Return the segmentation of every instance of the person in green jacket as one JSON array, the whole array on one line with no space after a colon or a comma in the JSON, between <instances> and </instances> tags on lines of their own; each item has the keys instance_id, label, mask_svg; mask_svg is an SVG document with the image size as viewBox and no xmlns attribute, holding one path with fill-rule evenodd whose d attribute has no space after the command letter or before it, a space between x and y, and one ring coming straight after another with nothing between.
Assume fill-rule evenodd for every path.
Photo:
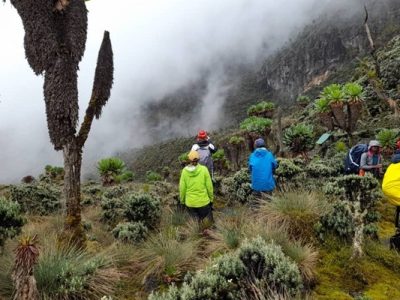
<instances>
[{"instance_id":1,"label":"person in green jacket","mask_svg":"<svg viewBox=\"0 0 400 300\"><path fill-rule=\"evenodd\" d=\"M213 219L212 211L213 195L213 184L208 170L205 166L198 164L199 159L199 155L197 151L190 151L188 156L190 164L182 170L179 184L180 198L181 203L187 207L189 214L196 218L200 221L207 217L211 222Z\"/></svg>"}]
</instances>

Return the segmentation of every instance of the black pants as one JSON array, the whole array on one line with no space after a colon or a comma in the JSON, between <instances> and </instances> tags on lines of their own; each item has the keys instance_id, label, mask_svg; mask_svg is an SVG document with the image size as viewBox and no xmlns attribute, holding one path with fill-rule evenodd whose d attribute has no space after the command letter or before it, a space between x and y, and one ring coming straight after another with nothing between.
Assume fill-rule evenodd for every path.
<instances>
[{"instance_id":1,"label":"black pants","mask_svg":"<svg viewBox=\"0 0 400 300\"><path fill-rule=\"evenodd\" d=\"M190 215L195 218L199 221L201 221L206 218L208 218L211 222L213 221L213 217L211 204L209 204L207 205L202 207L196 208L191 207L187 207L187 209Z\"/></svg>"},{"instance_id":2,"label":"black pants","mask_svg":"<svg viewBox=\"0 0 400 300\"><path fill-rule=\"evenodd\" d=\"M400 216L400 206L396 206L395 224L395 226L397 229L398 231L400 228L399 220Z\"/></svg>"}]
</instances>

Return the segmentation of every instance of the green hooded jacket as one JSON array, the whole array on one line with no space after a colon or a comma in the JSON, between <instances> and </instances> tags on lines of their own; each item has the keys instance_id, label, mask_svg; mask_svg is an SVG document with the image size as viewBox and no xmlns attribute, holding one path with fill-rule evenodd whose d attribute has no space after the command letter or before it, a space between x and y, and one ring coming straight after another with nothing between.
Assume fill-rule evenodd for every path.
<instances>
[{"instance_id":1,"label":"green hooded jacket","mask_svg":"<svg viewBox=\"0 0 400 300\"><path fill-rule=\"evenodd\" d=\"M187 166L182 170L181 174L179 187L180 193L180 199L181 203L189 207L197 208L206 206L211 202L213 202L213 187L211 178L208 169L204 166L199 164L195 166L191 165Z\"/></svg>"}]
</instances>

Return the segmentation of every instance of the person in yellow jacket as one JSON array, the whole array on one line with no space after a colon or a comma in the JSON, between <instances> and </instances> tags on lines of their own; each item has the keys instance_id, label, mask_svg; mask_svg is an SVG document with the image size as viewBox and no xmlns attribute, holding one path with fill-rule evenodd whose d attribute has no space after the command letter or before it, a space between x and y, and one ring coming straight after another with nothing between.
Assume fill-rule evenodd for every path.
<instances>
[{"instance_id":1,"label":"person in yellow jacket","mask_svg":"<svg viewBox=\"0 0 400 300\"><path fill-rule=\"evenodd\" d=\"M397 229L397 233L400 233L400 226L399 222L400 210L400 149L397 149L391 160L393 162L389 166L385 173L382 184L382 190L385 196L386 196L390 203L396 206L396 210L395 225Z\"/></svg>"},{"instance_id":2,"label":"person in yellow jacket","mask_svg":"<svg viewBox=\"0 0 400 300\"><path fill-rule=\"evenodd\" d=\"M182 170L179 184L180 202L187 207L189 214L196 218L200 221L207 217L211 222L213 219L212 211L213 195L213 184L207 167L199 164L199 155L197 151L190 151L188 156L190 164Z\"/></svg>"}]
</instances>

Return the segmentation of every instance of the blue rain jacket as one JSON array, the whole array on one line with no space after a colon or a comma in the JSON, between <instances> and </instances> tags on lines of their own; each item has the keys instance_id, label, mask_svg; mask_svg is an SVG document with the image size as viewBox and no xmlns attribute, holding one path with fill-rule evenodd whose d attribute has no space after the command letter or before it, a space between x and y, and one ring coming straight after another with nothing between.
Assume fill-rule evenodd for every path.
<instances>
[{"instance_id":1,"label":"blue rain jacket","mask_svg":"<svg viewBox=\"0 0 400 300\"><path fill-rule=\"evenodd\" d=\"M265 148L258 148L250 155L249 160L249 168L251 173L252 189L258 192L269 192L275 189L275 181L273 175L275 170L277 166L277 163L273 154Z\"/></svg>"}]
</instances>

